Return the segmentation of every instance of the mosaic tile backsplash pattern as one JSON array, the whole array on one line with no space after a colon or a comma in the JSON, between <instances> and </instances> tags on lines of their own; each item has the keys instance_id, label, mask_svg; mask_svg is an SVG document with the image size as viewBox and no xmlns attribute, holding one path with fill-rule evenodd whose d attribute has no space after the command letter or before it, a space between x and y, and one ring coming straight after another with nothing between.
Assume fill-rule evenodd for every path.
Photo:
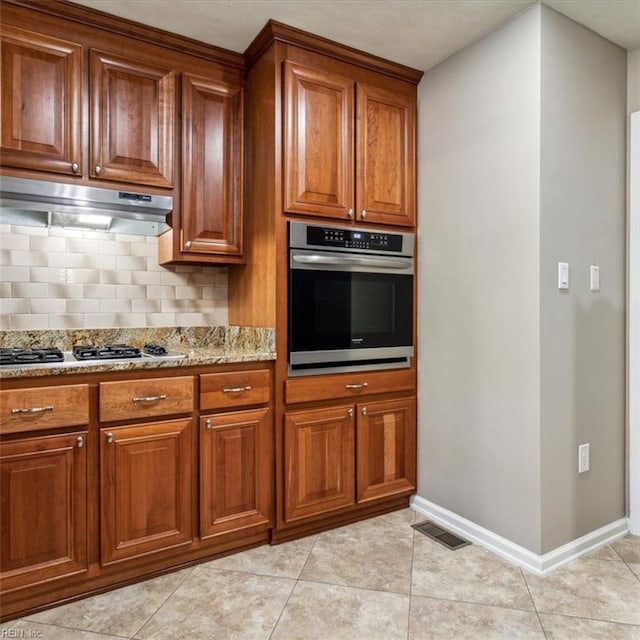
<instances>
[{"instance_id":1,"label":"mosaic tile backsplash pattern","mask_svg":"<svg viewBox=\"0 0 640 640\"><path fill-rule=\"evenodd\" d=\"M53 228L20 226L1 224L0 232L0 330L124 327L219 326L228 323L228 281L226 268L187 266L159 266L157 260L157 238L153 237Z\"/></svg>"}]
</instances>

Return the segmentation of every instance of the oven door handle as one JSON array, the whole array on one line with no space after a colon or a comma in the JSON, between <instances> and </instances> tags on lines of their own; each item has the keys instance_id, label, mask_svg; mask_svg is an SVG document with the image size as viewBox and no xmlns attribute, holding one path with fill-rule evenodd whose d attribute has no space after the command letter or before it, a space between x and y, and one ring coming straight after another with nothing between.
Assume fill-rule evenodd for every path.
<instances>
[{"instance_id":1,"label":"oven door handle","mask_svg":"<svg viewBox=\"0 0 640 640\"><path fill-rule=\"evenodd\" d=\"M326 265L371 267L395 269L402 269L404 270L413 268L411 259L402 259L378 257L335 256L317 255L310 254L304 255L297 255L293 254L292 260L300 264L321 266Z\"/></svg>"}]
</instances>

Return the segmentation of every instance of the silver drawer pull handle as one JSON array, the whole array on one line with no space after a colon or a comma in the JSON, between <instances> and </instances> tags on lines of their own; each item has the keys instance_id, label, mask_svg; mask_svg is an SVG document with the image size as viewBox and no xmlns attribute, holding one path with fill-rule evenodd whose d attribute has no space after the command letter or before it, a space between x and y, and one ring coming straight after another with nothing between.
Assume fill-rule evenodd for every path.
<instances>
[{"instance_id":1,"label":"silver drawer pull handle","mask_svg":"<svg viewBox=\"0 0 640 640\"><path fill-rule=\"evenodd\" d=\"M48 411L53 411L55 406L50 405L46 406L27 408L17 408L11 409L11 414L31 414L40 413Z\"/></svg>"},{"instance_id":2,"label":"silver drawer pull handle","mask_svg":"<svg viewBox=\"0 0 640 640\"><path fill-rule=\"evenodd\" d=\"M368 387L368 383L366 382L362 382L364 383L352 384L345 384L345 388L348 389L352 390L363 389Z\"/></svg>"},{"instance_id":3,"label":"silver drawer pull handle","mask_svg":"<svg viewBox=\"0 0 640 640\"><path fill-rule=\"evenodd\" d=\"M167 398L168 397L164 394L159 394L161 395L154 396L140 397L136 397L132 398L132 402L136 403L139 402L151 402L163 400Z\"/></svg>"},{"instance_id":4,"label":"silver drawer pull handle","mask_svg":"<svg viewBox=\"0 0 640 640\"><path fill-rule=\"evenodd\" d=\"M252 387L248 385L249 386L230 388L224 388L222 389L223 393L239 393L247 391L250 391Z\"/></svg>"}]
</instances>

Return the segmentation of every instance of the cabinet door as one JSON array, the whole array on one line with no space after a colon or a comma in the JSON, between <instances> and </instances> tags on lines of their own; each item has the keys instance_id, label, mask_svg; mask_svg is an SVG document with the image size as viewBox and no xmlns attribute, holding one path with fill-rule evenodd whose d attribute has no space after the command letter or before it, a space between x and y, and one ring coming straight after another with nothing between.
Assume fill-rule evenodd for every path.
<instances>
[{"instance_id":1,"label":"cabinet door","mask_svg":"<svg viewBox=\"0 0 640 640\"><path fill-rule=\"evenodd\" d=\"M82 51L81 45L24 30L6 24L2 27L0 101L1 108L0 141L1 165L66 174L79 173L82 165L81 139Z\"/></svg>"},{"instance_id":2,"label":"cabinet door","mask_svg":"<svg viewBox=\"0 0 640 640\"><path fill-rule=\"evenodd\" d=\"M356 457L357 475L357 499L359 503L415 490L416 476L416 401L413 397L396 400L358 404L357 409L357 453Z\"/></svg>"},{"instance_id":3,"label":"cabinet door","mask_svg":"<svg viewBox=\"0 0 640 640\"><path fill-rule=\"evenodd\" d=\"M191 542L192 514L192 419L186 419L109 429L103 428L100 435L101 473L101 527L102 563L106 564Z\"/></svg>"},{"instance_id":4,"label":"cabinet door","mask_svg":"<svg viewBox=\"0 0 640 640\"><path fill-rule=\"evenodd\" d=\"M161 187L171 187L173 183L174 128L175 99L175 73L167 68L99 51L93 49L90 53L91 111L90 177Z\"/></svg>"},{"instance_id":5,"label":"cabinet door","mask_svg":"<svg viewBox=\"0 0 640 640\"><path fill-rule=\"evenodd\" d=\"M0 582L2 591L82 572L87 569L87 521L86 432L27 439L3 443L0 458L1 493L0 508L1 541L0 546Z\"/></svg>"},{"instance_id":6,"label":"cabinet door","mask_svg":"<svg viewBox=\"0 0 640 640\"><path fill-rule=\"evenodd\" d=\"M217 415L201 419L200 460L200 534L203 538L260 525L269 525L271 518L272 485L271 474L272 465L271 442L271 415L268 409L258 409Z\"/></svg>"},{"instance_id":7,"label":"cabinet door","mask_svg":"<svg viewBox=\"0 0 640 640\"><path fill-rule=\"evenodd\" d=\"M353 407L349 405L332 408L289 413L285 415L285 521L292 522L308 516L325 513L354 503L354 430Z\"/></svg>"},{"instance_id":8,"label":"cabinet door","mask_svg":"<svg viewBox=\"0 0 640 640\"><path fill-rule=\"evenodd\" d=\"M358 84L357 160L357 219L370 222L409 226L415 225L415 121L416 115L415 98L398 93L394 93L363 84Z\"/></svg>"},{"instance_id":9,"label":"cabinet door","mask_svg":"<svg viewBox=\"0 0 640 640\"><path fill-rule=\"evenodd\" d=\"M188 252L242 255L242 204L243 184L242 180L243 144L243 88L185 74L182 86L183 144L183 181L181 221L181 249Z\"/></svg>"},{"instance_id":10,"label":"cabinet door","mask_svg":"<svg viewBox=\"0 0 640 640\"><path fill-rule=\"evenodd\" d=\"M353 138L354 103L354 83L347 78L291 64L285 63L284 204L285 211L327 217L347 219L353 215L354 199L354 161Z\"/></svg>"}]
</instances>

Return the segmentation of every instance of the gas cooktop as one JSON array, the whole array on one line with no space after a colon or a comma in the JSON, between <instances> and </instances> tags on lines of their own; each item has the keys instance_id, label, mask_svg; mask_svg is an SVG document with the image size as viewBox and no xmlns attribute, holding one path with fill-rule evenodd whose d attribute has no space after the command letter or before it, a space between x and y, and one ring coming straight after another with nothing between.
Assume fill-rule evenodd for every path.
<instances>
[{"instance_id":1,"label":"gas cooktop","mask_svg":"<svg viewBox=\"0 0 640 640\"><path fill-rule=\"evenodd\" d=\"M0 366L25 367L36 365L41 367L68 366L79 366L104 362L118 362L134 359L157 360L171 360L175 361L185 358L184 354L169 352L164 346L153 343L146 343L142 349L125 344L113 344L101 346L91 345L75 345L71 352L65 352L55 347L35 347L30 349L10 348L0 348Z\"/></svg>"}]
</instances>

